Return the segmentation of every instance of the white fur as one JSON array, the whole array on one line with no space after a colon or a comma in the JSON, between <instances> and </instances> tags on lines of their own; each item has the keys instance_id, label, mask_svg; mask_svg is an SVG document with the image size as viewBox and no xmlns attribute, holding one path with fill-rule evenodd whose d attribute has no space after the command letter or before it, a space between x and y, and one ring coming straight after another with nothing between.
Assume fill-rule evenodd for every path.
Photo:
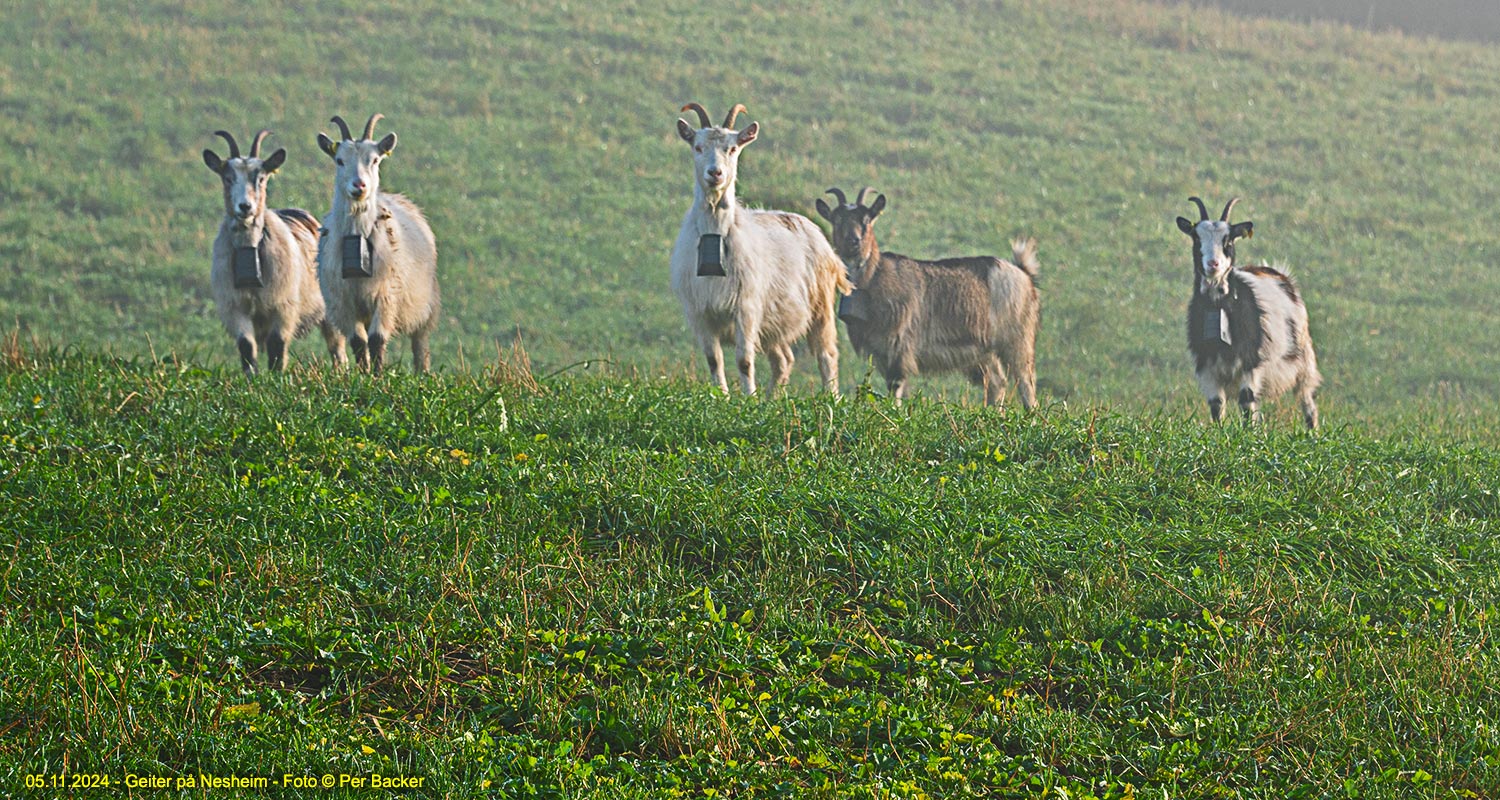
<instances>
[{"instance_id":1,"label":"white fur","mask_svg":"<svg viewBox=\"0 0 1500 800\"><path fill-rule=\"evenodd\" d=\"M1201 267L1205 275L1211 280L1220 280L1223 272L1231 267L1231 259L1225 254L1225 243L1230 233L1230 226L1226 221L1202 220L1195 225L1201 245Z\"/></svg>"},{"instance_id":2,"label":"white fur","mask_svg":"<svg viewBox=\"0 0 1500 800\"><path fill-rule=\"evenodd\" d=\"M380 192L379 164L395 145L394 133L378 142L365 138L334 143L320 135L320 142L336 163L332 208L323 221L318 253L319 278L330 319L352 340L359 363L379 373L383 366L385 344L395 335L410 335L415 370L426 372L430 367L429 336L439 319L440 297L436 274L436 248L434 236L420 209L403 195ZM373 239L371 278L343 278L341 241L352 233Z\"/></svg>"},{"instance_id":3,"label":"white fur","mask_svg":"<svg viewBox=\"0 0 1500 800\"><path fill-rule=\"evenodd\" d=\"M1223 405L1229 392L1237 398L1242 390L1251 390L1256 403L1248 411L1253 421L1258 418L1260 401L1273 399L1295 388L1309 428L1317 426L1317 411L1313 396L1322 381L1310 335L1308 313L1304 303L1293 301L1282 287L1281 279L1234 268L1234 272L1247 283L1262 311L1259 367L1250 371L1239 357L1213 360L1195 374L1205 400ZM1223 291L1228 275L1227 269L1223 274L1225 281L1208 284L1210 293ZM1286 357L1294 353L1300 355L1293 360Z\"/></svg>"},{"instance_id":4,"label":"white fur","mask_svg":"<svg viewBox=\"0 0 1500 800\"><path fill-rule=\"evenodd\" d=\"M735 196L738 156L759 131L756 122L740 132L720 127L692 128L679 119L679 134L694 147L695 198L684 218L671 258L671 282L717 387L728 393L721 344L733 341L743 392L755 393L755 354L763 349L770 362L774 384L779 387L787 382L793 360L792 344L803 337L818 356L823 388L838 393L836 307L837 295L850 292L843 266L819 228L804 216L786 212L740 207ZM697 276L699 236L711 233L725 237L727 253L723 276Z\"/></svg>"},{"instance_id":5,"label":"white fur","mask_svg":"<svg viewBox=\"0 0 1500 800\"><path fill-rule=\"evenodd\" d=\"M259 350L268 349L272 368L279 368L288 344L314 327L320 327L334 363L341 363L344 357L344 338L325 318L325 304L317 282L316 261L317 237L302 224L288 223L277 211L267 208L267 181L285 154L264 161L257 157L233 157L224 162L207 150L204 158L223 180L225 212L213 245L210 278L211 289L220 321L239 347L242 369L253 375ZM233 258L236 248L249 246L259 248L264 287L243 289L234 287Z\"/></svg>"}]
</instances>

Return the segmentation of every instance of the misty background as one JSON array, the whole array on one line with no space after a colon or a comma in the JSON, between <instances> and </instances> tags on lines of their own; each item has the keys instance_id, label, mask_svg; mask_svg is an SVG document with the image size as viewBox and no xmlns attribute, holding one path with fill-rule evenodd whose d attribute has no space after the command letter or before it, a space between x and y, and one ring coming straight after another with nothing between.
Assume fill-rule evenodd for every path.
<instances>
[{"instance_id":1,"label":"misty background","mask_svg":"<svg viewBox=\"0 0 1500 800\"><path fill-rule=\"evenodd\" d=\"M1180 4L1192 6L1216 6L1244 15L1275 17L1305 22L1319 20L1340 22L1371 31L1399 30L1409 34L1491 42L1500 41L1500 0L1318 0L1311 2L1299 0L1183 0Z\"/></svg>"}]
</instances>

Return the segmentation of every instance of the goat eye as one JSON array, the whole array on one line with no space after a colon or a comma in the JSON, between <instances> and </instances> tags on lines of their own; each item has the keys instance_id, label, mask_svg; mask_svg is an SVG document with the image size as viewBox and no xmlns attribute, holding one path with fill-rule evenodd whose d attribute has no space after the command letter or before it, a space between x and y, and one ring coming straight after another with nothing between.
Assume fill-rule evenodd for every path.
<instances>
[{"instance_id":1,"label":"goat eye","mask_svg":"<svg viewBox=\"0 0 1500 800\"><path fill-rule=\"evenodd\" d=\"M694 150L698 153L702 153L704 148L700 145L695 145Z\"/></svg>"},{"instance_id":2,"label":"goat eye","mask_svg":"<svg viewBox=\"0 0 1500 800\"><path fill-rule=\"evenodd\" d=\"M336 165L341 167L344 166L344 161L340 158L336 158L335 161Z\"/></svg>"}]
</instances>

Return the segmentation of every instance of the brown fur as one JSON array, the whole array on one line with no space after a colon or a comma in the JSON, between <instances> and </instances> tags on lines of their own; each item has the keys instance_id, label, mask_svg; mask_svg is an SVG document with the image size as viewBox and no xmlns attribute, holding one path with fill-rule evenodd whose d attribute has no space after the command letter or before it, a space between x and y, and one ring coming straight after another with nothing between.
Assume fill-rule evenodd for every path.
<instances>
[{"instance_id":1,"label":"brown fur","mask_svg":"<svg viewBox=\"0 0 1500 800\"><path fill-rule=\"evenodd\" d=\"M1295 283L1289 275L1275 268L1263 265L1238 268L1245 272L1278 281L1281 288L1291 301L1297 304L1301 302Z\"/></svg>"},{"instance_id":2,"label":"brown fur","mask_svg":"<svg viewBox=\"0 0 1500 800\"><path fill-rule=\"evenodd\" d=\"M1040 298L1035 282L1036 266L1034 241L1013 243L1016 262L986 256L924 261L893 253L881 253L873 231L873 219L883 207L883 196L873 206L843 205L831 210L819 200L818 209L834 226L833 242L856 286L849 313L842 315L856 352L871 357L897 401L906 395L908 379L923 372L960 371L985 391L987 405L1003 401L1007 373L1016 380L1023 405L1028 409L1035 407L1035 342L1040 320Z\"/></svg>"},{"instance_id":3,"label":"brown fur","mask_svg":"<svg viewBox=\"0 0 1500 800\"><path fill-rule=\"evenodd\" d=\"M320 231L320 226L316 218L306 211L299 208L288 208L274 210L290 225L297 225L303 227L316 239Z\"/></svg>"}]
</instances>

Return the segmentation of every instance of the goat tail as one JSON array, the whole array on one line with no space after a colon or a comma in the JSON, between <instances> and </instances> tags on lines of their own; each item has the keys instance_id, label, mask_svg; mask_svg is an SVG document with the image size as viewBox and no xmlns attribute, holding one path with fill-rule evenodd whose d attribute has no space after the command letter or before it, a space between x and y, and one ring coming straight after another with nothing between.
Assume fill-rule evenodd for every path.
<instances>
[{"instance_id":1,"label":"goat tail","mask_svg":"<svg viewBox=\"0 0 1500 800\"><path fill-rule=\"evenodd\" d=\"M1038 277L1040 264L1037 255L1037 241L1031 237L1022 239L1012 240L1013 263L1026 273L1034 283Z\"/></svg>"},{"instance_id":2,"label":"goat tail","mask_svg":"<svg viewBox=\"0 0 1500 800\"><path fill-rule=\"evenodd\" d=\"M309 232L316 238L320 230L320 222L304 209L294 208L275 209L275 212L290 226L301 226Z\"/></svg>"}]
</instances>

